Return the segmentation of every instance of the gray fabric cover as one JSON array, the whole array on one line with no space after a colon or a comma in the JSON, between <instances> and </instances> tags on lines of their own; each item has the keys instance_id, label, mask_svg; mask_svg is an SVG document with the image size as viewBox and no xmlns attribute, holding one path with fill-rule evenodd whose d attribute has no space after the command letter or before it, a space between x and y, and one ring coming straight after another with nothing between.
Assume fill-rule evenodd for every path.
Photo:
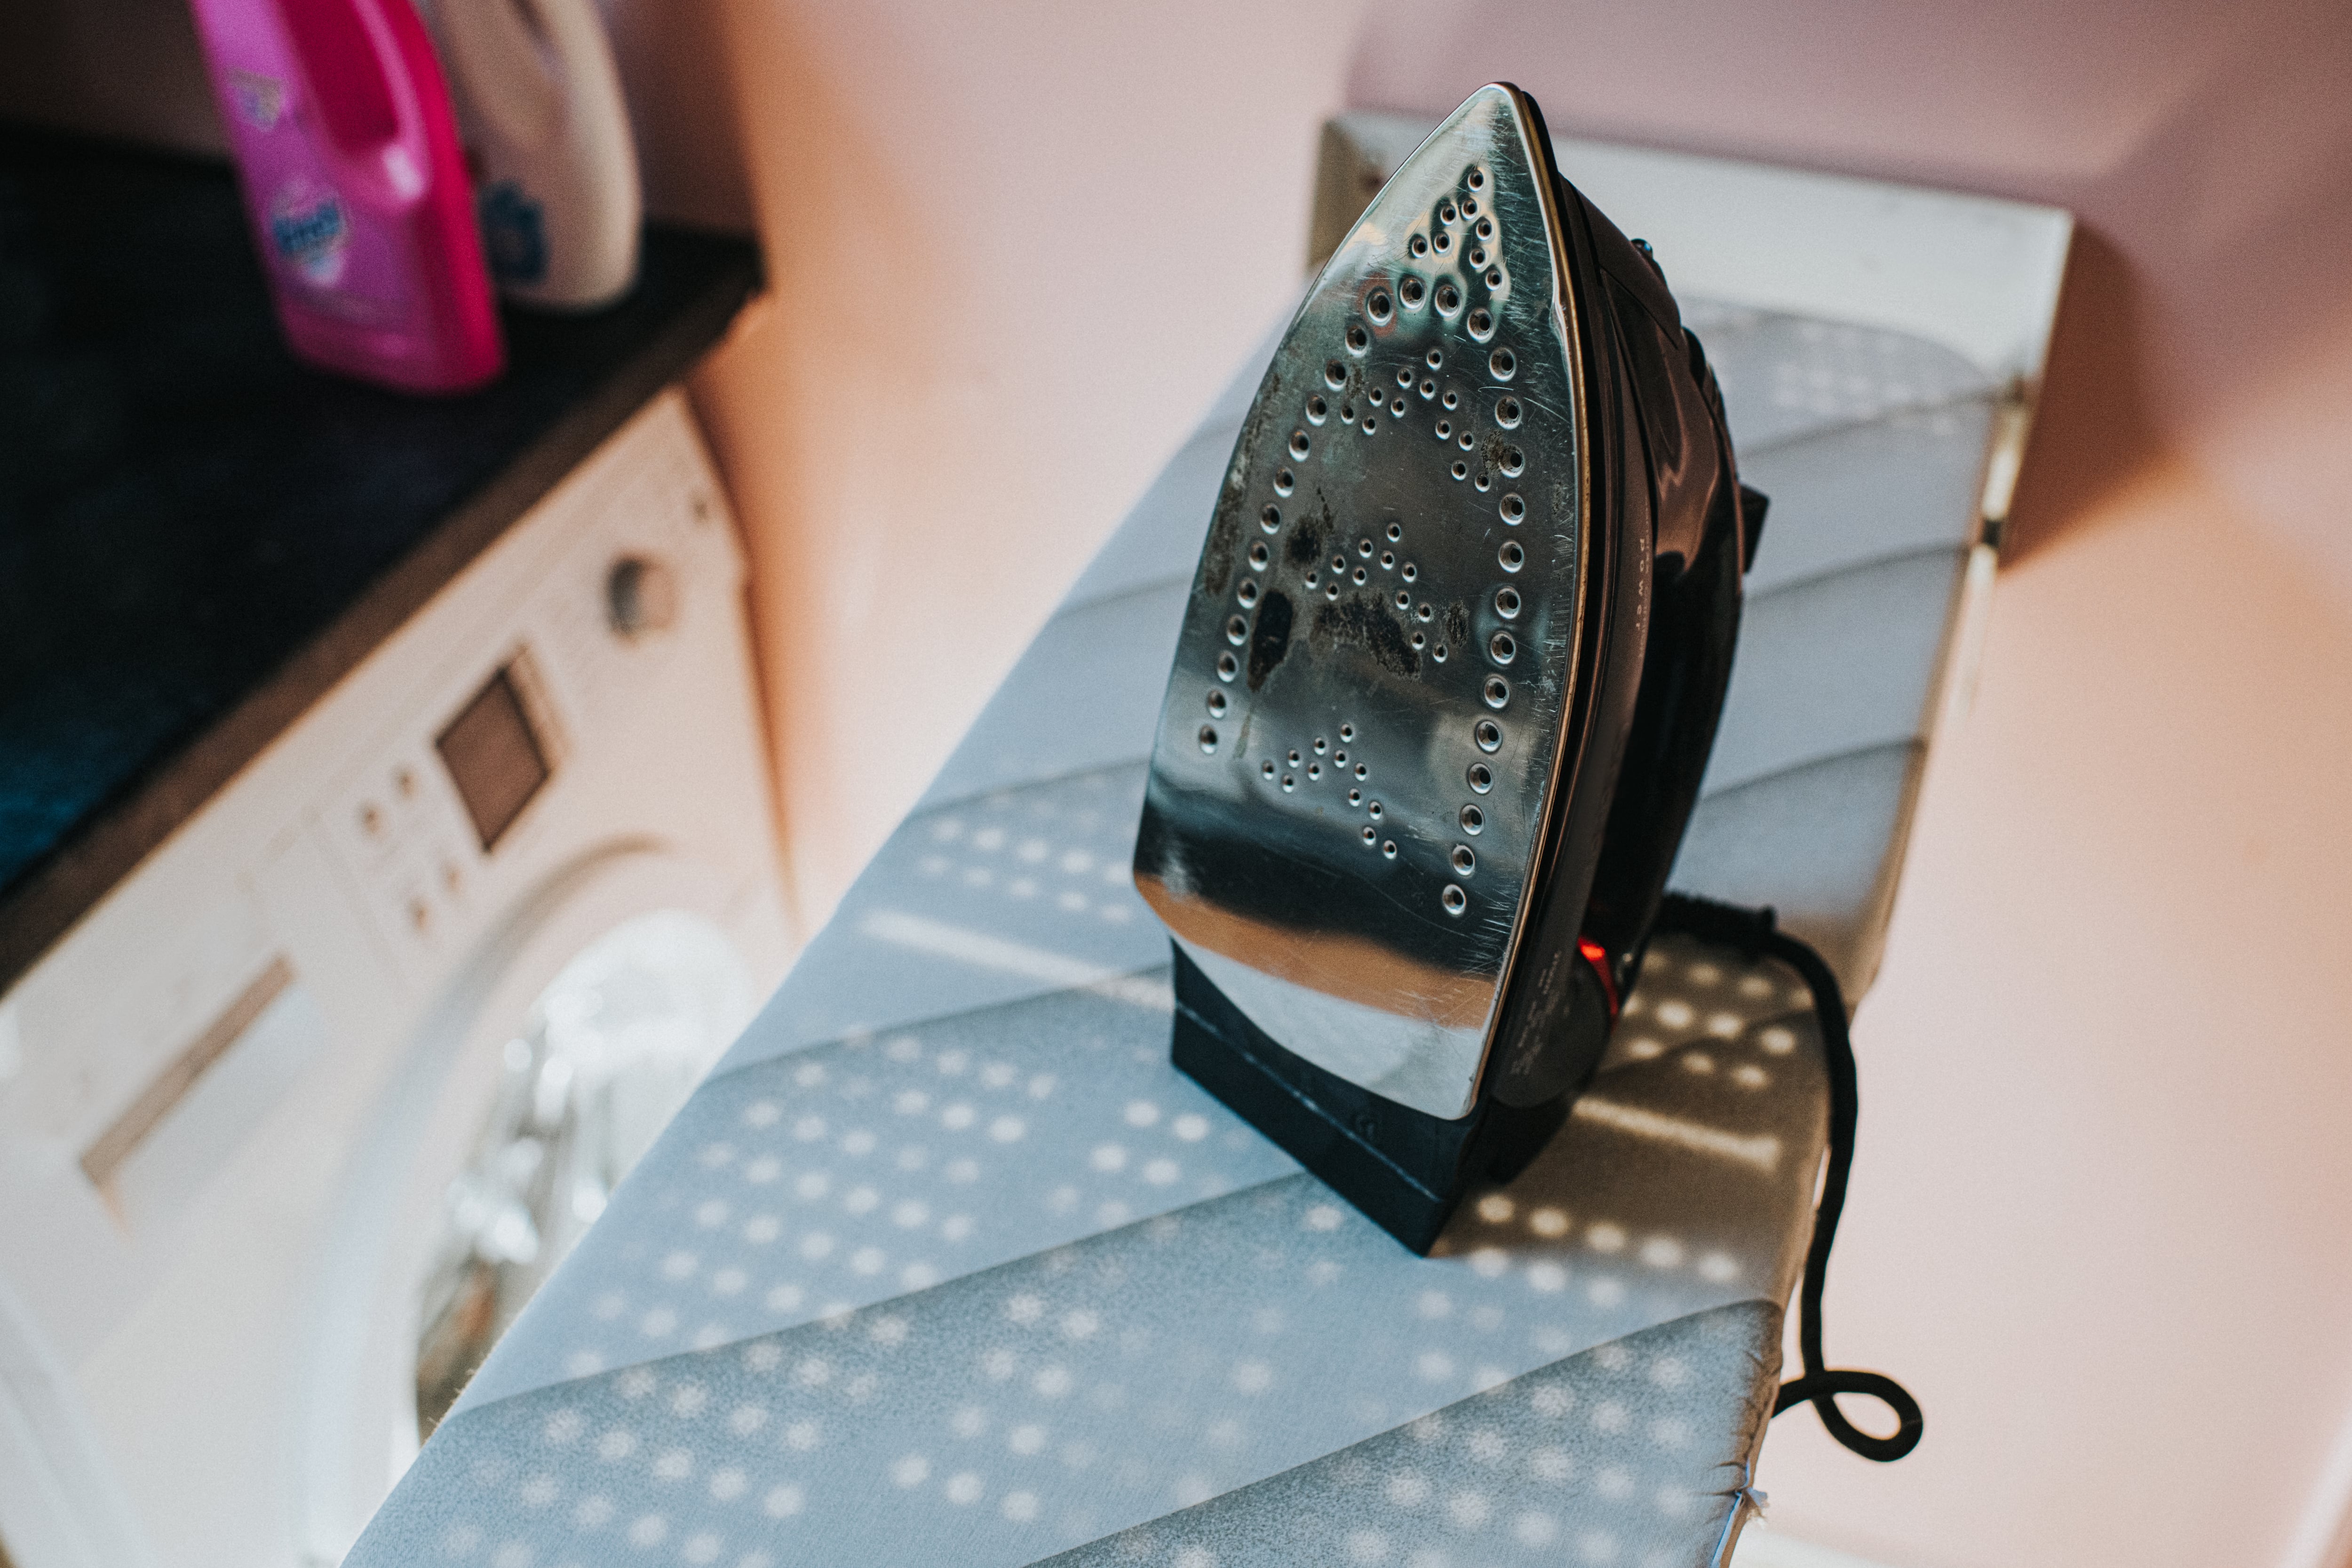
<instances>
[{"instance_id":1,"label":"gray fabric cover","mask_svg":"<svg viewBox=\"0 0 2352 1568\"><path fill-rule=\"evenodd\" d=\"M1411 1568L1533 1568L1568 1559L1643 1567L1708 1561L1722 1545L1747 1489L1749 1456L1771 1406L1756 1374L1778 1364L1780 1314L1769 1303L1748 1301L1675 1320L1595 1348L1307 1465L1049 1560L1053 1568L1291 1568L1312 1563L1409 1564ZM1754 1385L1759 1396L1744 1406L1720 1397L1723 1388Z\"/></svg>"},{"instance_id":2,"label":"gray fabric cover","mask_svg":"<svg viewBox=\"0 0 2352 1568\"><path fill-rule=\"evenodd\" d=\"M1739 1506L1724 1467L1750 1462L1822 1142L1819 1040L1796 977L1675 939L1658 944L1601 1076L1562 1135L1512 1184L1475 1196L1430 1258L1409 1254L1167 1066L1165 1000L1064 994L792 1054L724 1074L699 1091L501 1347L361 1542L352 1563L682 1562L1021 1564L1130 1529L1336 1454L1396 1458L1381 1435L1557 1366L1535 1384L1586 1404L1548 1439L1570 1457L1542 1492L1496 1494L1513 1531L1538 1512L1569 1536L1641 1530L1703 1552ZM1584 1354L1679 1321L1671 1350Z\"/></svg>"}]
</instances>

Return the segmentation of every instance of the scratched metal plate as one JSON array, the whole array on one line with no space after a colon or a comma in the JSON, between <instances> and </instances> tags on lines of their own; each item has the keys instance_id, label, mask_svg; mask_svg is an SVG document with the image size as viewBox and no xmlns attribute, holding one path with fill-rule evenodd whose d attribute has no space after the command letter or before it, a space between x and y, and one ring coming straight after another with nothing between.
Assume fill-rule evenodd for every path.
<instances>
[{"instance_id":1,"label":"scratched metal plate","mask_svg":"<svg viewBox=\"0 0 2352 1568\"><path fill-rule=\"evenodd\" d=\"M1191 595L1155 744L1137 857L1138 886L1181 944L1226 994L1289 1049L1402 1104L1449 1119L1469 1110L1528 900L1570 696L1581 596L1586 445L1550 169L1523 98L1492 86L1465 102L1402 167L1323 272L1270 364L1230 461Z\"/></svg>"}]
</instances>

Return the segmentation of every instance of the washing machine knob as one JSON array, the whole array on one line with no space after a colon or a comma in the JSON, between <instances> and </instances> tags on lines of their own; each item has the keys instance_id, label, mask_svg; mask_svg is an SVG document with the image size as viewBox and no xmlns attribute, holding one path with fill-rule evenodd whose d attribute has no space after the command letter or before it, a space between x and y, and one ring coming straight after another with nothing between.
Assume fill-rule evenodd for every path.
<instances>
[{"instance_id":1,"label":"washing machine knob","mask_svg":"<svg viewBox=\"0 0 2352 1568\"><path fill-rule=\"evenodd\" d=\"M609 570L606 585L606 610L609 627L625 640L667 629L674 623L677 610L677 586L674 571L657 558L629 554L617 557Z\"/></svg>"}]
</instances>

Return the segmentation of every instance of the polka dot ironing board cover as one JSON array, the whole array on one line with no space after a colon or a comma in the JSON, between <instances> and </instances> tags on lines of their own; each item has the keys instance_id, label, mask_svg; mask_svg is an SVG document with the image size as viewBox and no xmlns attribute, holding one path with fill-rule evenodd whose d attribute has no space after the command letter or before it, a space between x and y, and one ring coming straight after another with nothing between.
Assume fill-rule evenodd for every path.
<instances>
[{"instance_id":1,"label":"polka dot ironing board cover","mask_svg":"<svg viewBox=\"0 0 2352 1568\"><path fill-rule=\"evenodd\" d=\"M357 1568L421 1564L1706 1564L1729 1555L1778 1380L1782 1319L1807 1240L1826 1097L1808 997L1792 973L1672 938L1654 947L1600 1077L1553 1144L1512 1184L1473 1197L1429 1258L1412 1256L1171 1067L1167 942L1128 879L1146 758L1206 511L1264 354L1257 354L1128 518L778 993L510 1330L346 1560ZM1874 963L1969 548L1997 388L1948 351L1896 333L1691 303L1723 383L1747 477L1773 496L1719 749L1675 880L1685 889L1778 907L1860 993Z\"/></svg>"}]
</instances>

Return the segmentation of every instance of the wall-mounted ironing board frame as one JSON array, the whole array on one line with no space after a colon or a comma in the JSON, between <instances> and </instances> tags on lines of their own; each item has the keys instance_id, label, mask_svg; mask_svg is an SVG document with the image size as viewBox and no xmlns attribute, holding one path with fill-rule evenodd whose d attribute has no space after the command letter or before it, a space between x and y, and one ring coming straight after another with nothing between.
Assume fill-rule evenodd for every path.
<instances>
[{"instance_id":1,"label":"wall-mounted ironing board frame","mask_svg":"<svg viewBox=\"0 0 2352 1568\"><path fill-rule=\"evenodd\" d=\"M1145 759L1208 508L1262 364L1259 350L1106 544L781 989L506 1337L355 1548L351 1563L854 1564L1463 1563L1722 1563L1738 1539L1779 1373L1782 1317L1805 1250L1825 1110L1818 1038L1792 974L1675 939L1654 952L1600 1078L1556 1142L1510 1186L1473 1199L1428 1259L1408 1254L1171 1068L1166 942L1126 879ZM2054 311L2071 225L2049 209L1672 154L1564 141L1562 168L1629 232L1652 240L1721 375L1746 479L1773 495L1722 735L1674 882L1684 890L1779 909L1860 997L1874 971L1927 748L1965 677ZM1431 121L1350 114L1328 131L1319 213L1350 222L1349 184L1394 166Z\"/></svg>"}]
</instances>

